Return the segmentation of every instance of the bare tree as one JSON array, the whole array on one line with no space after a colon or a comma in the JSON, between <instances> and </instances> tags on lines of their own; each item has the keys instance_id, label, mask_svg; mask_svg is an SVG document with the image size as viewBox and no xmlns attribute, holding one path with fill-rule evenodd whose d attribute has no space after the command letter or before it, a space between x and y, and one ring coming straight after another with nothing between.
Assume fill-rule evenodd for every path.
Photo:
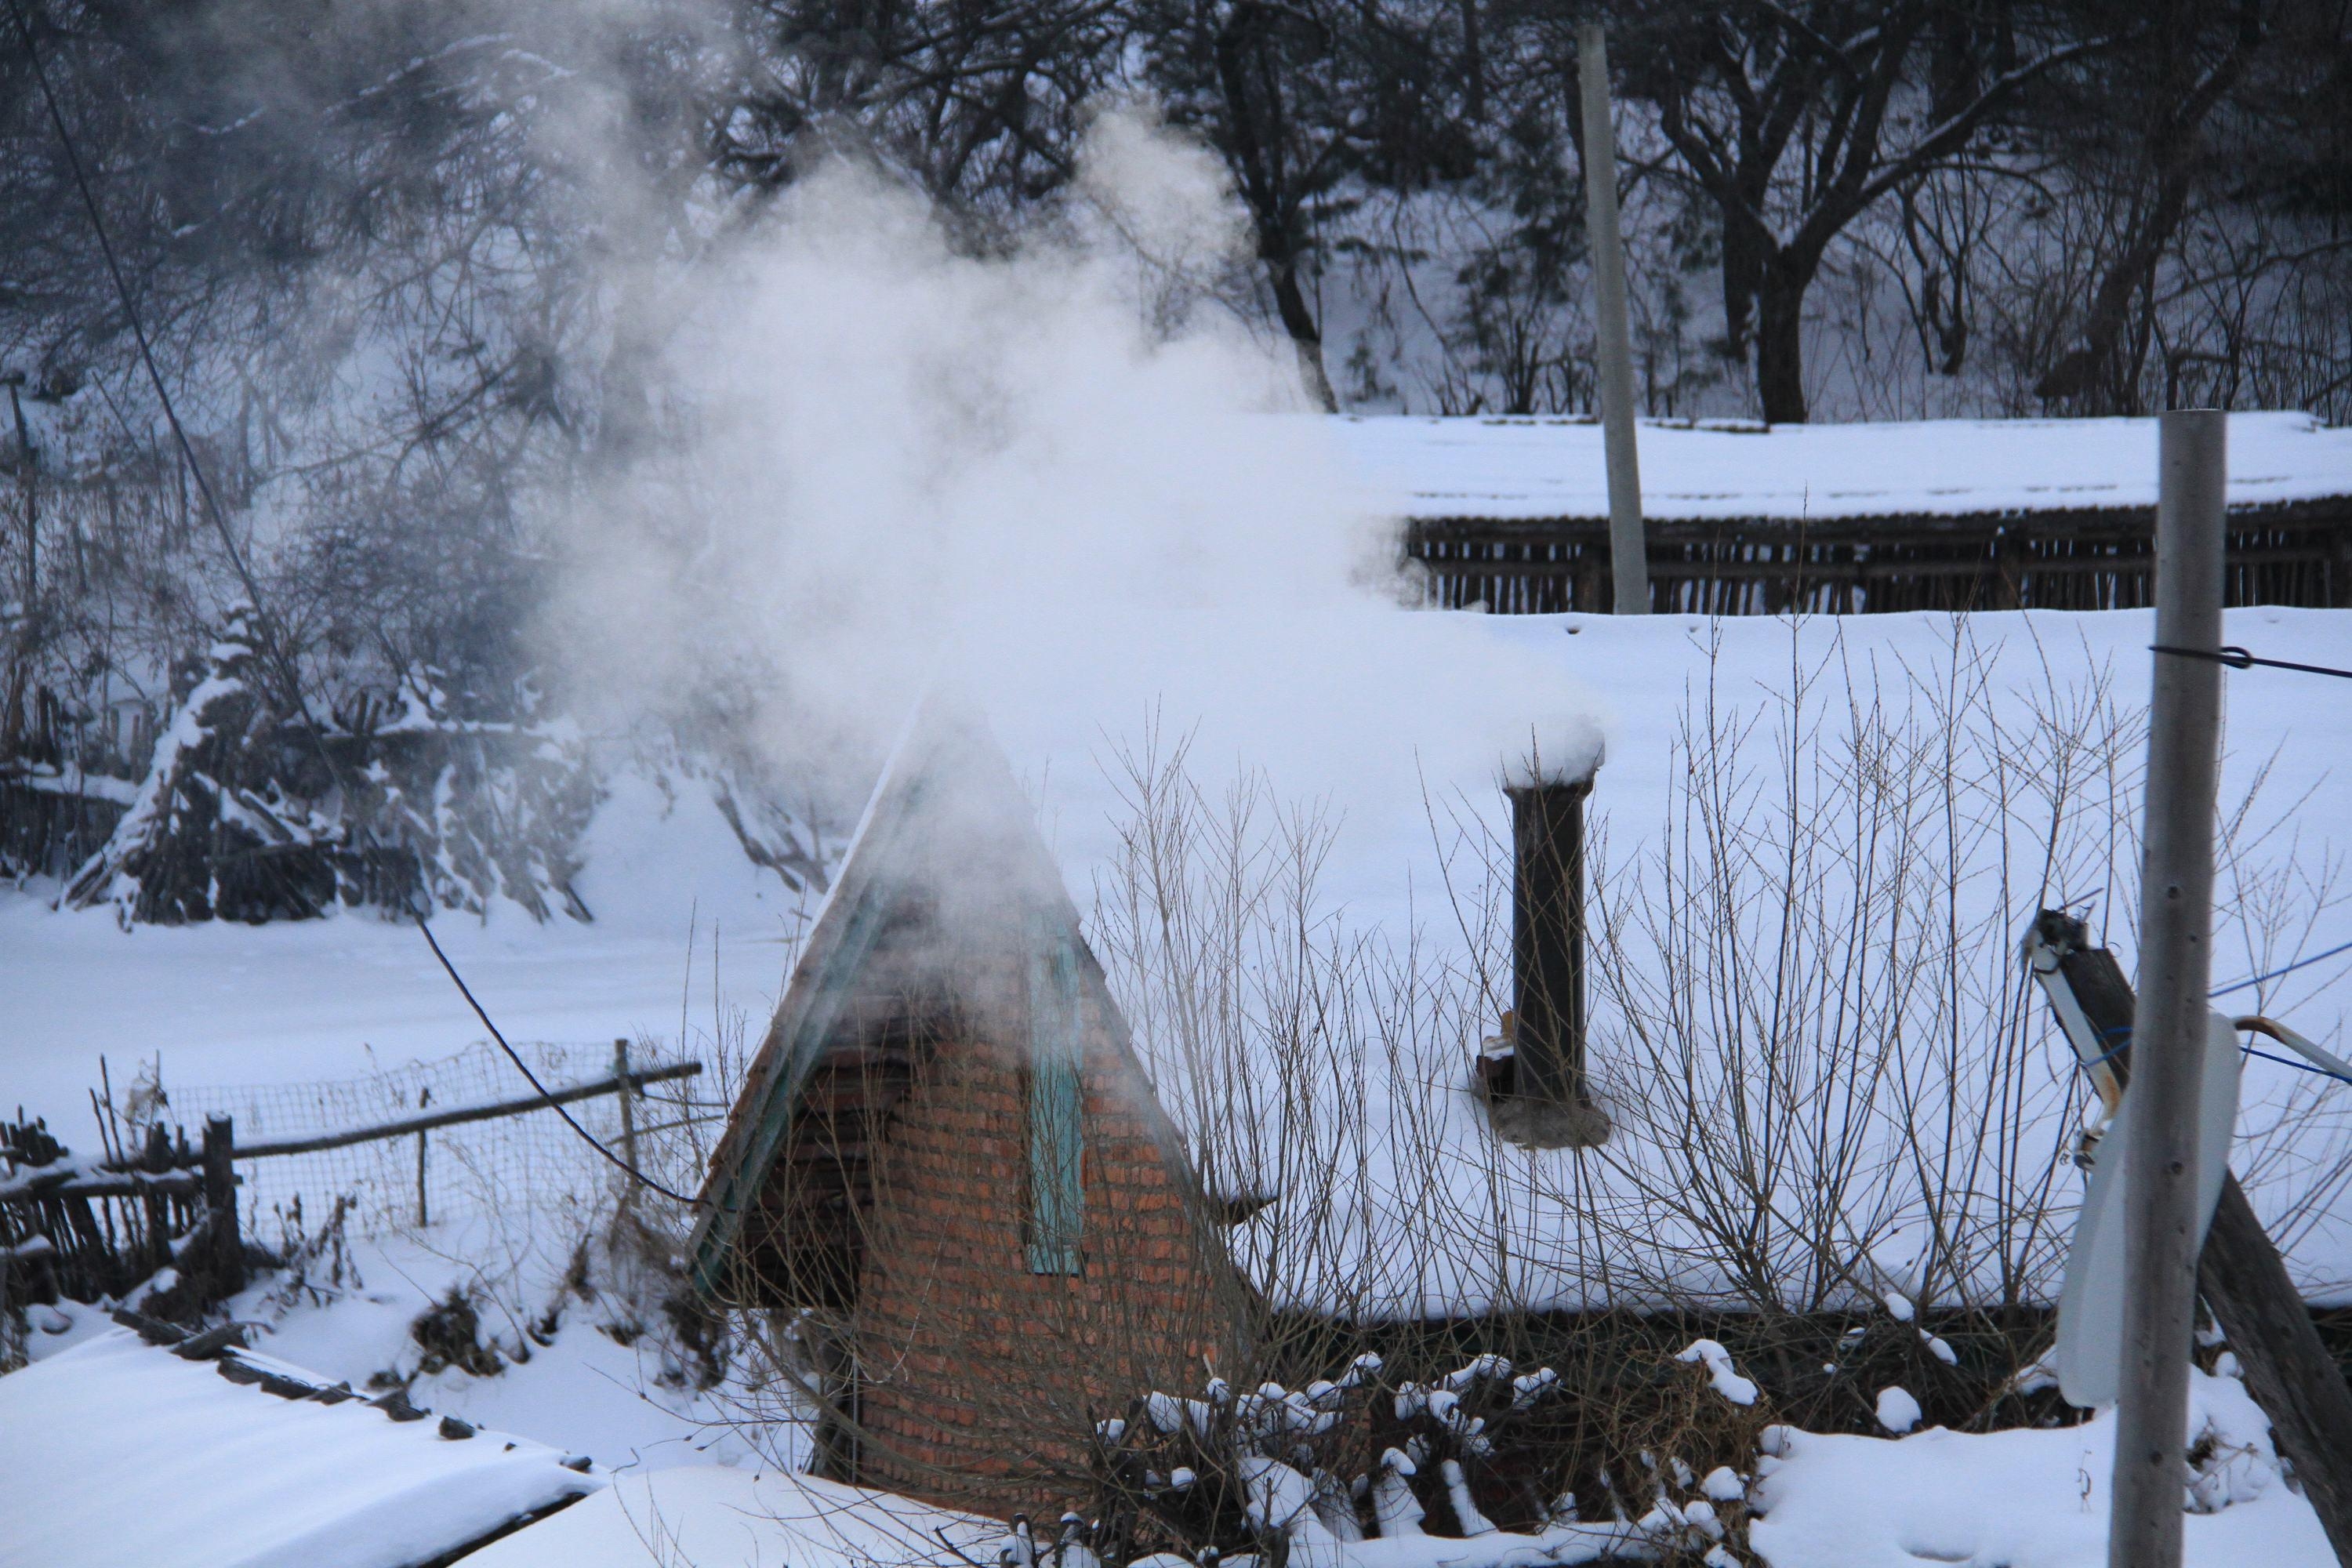
<instances>
[{"instance_id":1,"label":"bare tree","mask_svg":"<svg viewBox=\"0 0 2352 1568\"><path fill-rule=\"evenodd\" d=\"M1874 205L1966 153L2032 86L2059 68L2111 47L2104 33L2034 35L2011 16L2004 25L1944 0L1827 0L1794 5L1751 0L1726 7L1674 5L1628 14L1622 31L1625 88L1654 109L1675 173L1714 206L1719 217L1726 352L1739 357L1753 352L1757 391L1766 420L1801 423L1809 415L1803 361L1804 302L1833 241Z\"/></svg>"}]
</instances>

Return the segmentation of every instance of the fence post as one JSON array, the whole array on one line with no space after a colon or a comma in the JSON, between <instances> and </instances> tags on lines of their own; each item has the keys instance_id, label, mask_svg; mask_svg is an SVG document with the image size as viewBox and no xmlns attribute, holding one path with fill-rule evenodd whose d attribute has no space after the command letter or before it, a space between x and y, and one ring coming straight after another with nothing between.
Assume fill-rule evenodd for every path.
<instances>
[{"instance_id":1,"label":"fence post","mask_svg":"<svg viewBox=\"0 0 2352 1568\"><path fill-rule=\"evenodd\" d=\"M635 1089L629 1074L628 1042L625 1037L614 1040L614 1074L621 1086L616 1097L619 1101L624 1160L627 1167L624 1207L634 1209L640 1184L637 1142L632 1099Z\"/></svg>"},{"instance_id":2,"label":"fence post","mask_svg":"<svg viewBox=\"0 0 2352 1568\"><path fill-rule=\"evenodd\" d=\"M242 1247L239 1235L233 1160L235 1141L232 1118L210 1117L205 1124L202 1147L202 1176L208 1226L206 1297L213 1301L224 1300L245 1284Z\"/></svg>"},{"instance_id":3,"label":"fence post","mask_svg":"<svg viewBox=\"0 0 2352 1568\"><path fill-rule=\"evenodd\" d=\"M429 1224L426 1186L427 1172L427 1131L420 1130L417 1134L416 1177L416 1224L421 1230Z\"/></svg>"}]
</instances>

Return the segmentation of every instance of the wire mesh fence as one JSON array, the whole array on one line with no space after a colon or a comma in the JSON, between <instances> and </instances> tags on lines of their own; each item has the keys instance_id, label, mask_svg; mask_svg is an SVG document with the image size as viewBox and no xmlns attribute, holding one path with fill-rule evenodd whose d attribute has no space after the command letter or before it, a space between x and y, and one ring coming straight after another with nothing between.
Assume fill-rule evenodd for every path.
<instances>
[{"instance_id":1,"label":"wire mesh fence","mask_svg":"<svg viewBox=\"0 0 2352 1568\"><path fill-rule=\"evenodd\" d=\"M507 1214L593 1205L609 1197L626 1178L550 1107L314 1152L236 1162L245 1233L265 1243L318 1224L341 1197L351 1200L343 1228L348 1236L382 1236L474 1211ZM529 1097L532 1088L499 1048L484 1041L446 1058L335 1080L232 1086L171 1086L168 1115L185 1127L199 1127L208 1116L231 1117L239 1146L323 1135ZM724 1113L695 1078L645 1086L629 1107L645 1165L661 1164L656 1179L694 1181L700 1173L672 1171L677 1124L702 1125ZM518 1042L515 1048L550 1091L613 1076L614 1042ZM617 1153L625 1142L621 1098L611 1093L573 1101L564 1108L583 1130ZM633 1041L626 1058L631 1073L651 1072L688 1058Z\"/></svg>"}]
</instances>

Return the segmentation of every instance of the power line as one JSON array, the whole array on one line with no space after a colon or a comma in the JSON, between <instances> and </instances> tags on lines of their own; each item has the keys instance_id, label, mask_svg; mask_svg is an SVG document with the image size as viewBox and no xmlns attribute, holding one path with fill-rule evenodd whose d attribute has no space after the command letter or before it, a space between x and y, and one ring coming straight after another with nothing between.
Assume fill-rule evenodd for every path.
<instances>
[{"instance_id":1,"label":"power line","mask_svg":"<svg viewBox=\"0 0 2352 1568\"><path fill-rule=\"evenodd\" d=\"M2268 973L2249 977L2212 990L2208 994L2218 997L2262 984L2298 970L2338 955L2352 952L2352 941L2315 954L2295 961Z\"/></svg>"},{"instance_id":2,"label":"power line","mask_svg":"<svg viewBox=\"0 0 2352 1568\"><path fill-rule=\"evenodd\" d=\"M2202 649L2164 645L2149 645L2152 652L2219 663L2232 668L2241 669L2255 667L2272 668L2352 679L2352 669L2348 669L2257 657L2242 647L2226 646L2217 649Z\"/></svg>"},{"instance_id":3,"label":"power line","mask_svg":"<svg viewBox=\"0 0 2352 1568\"><path fill-rule=\"evenodd\" d=\"M700 1200L677 1193L644 1173L586 1131L552 1095L497 1026L437 942L421 910L411 910L415 921L436 960L502 1051L564 1121L577 1134L613 1164L660 1195L691 1207Z\"/></svg>"},{"instance_id":4,"label":"power line","mask_svg":"<svg viewBox=\"0 0 2352 1568\"><path fill-rule=\"evenodd\" d=\"M145 369L180 453L194 478L206 513L251 604L259 640L275 663L288 697L302 713L304 731L348 803L355 798L343 772L316 731L297 668L271 626L262 594L173 405L60 105L41 60L37 39L19 0L6 0L37 81ZM551 1092L505 1037L436 939L423 908L412 903L411 918L442 968L510 1062L543 1098ZM585 1130L561 1103L551 1105L569 1128L615 1166L657 1194L690 1207L701 1201L676 1192L640 1171Z\"/></svg>"}]
</instances>

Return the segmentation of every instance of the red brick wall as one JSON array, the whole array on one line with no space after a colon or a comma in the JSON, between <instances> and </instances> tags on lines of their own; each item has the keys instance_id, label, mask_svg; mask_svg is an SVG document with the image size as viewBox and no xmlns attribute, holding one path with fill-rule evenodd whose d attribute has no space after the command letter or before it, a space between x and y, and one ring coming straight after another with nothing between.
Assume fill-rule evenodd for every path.
<instances>
[{"instance_id":1,"label":"red brick wall","mask_svg":"<svg viewBox=\"0 0 2352 1568\"><path fill-rule=\"evenodd\" d=\"M1209 1373L1236 1365L1239 1306L1219 1238L1202 1226L1136 1102L1137 1079L1092 1017L1084 1072L1084 1224L1079 1276L1031 1274L1024 1242L1028 1120L1021 1055L967 1030L932 1051L896 1119L876 1168L866 1260L851 1335L859 1371L857 1481L1001 1516L1086 1506L1087 1439L1093 1424L1151 1388L1196 1391Z\"/></svg>"}]
</instances>

